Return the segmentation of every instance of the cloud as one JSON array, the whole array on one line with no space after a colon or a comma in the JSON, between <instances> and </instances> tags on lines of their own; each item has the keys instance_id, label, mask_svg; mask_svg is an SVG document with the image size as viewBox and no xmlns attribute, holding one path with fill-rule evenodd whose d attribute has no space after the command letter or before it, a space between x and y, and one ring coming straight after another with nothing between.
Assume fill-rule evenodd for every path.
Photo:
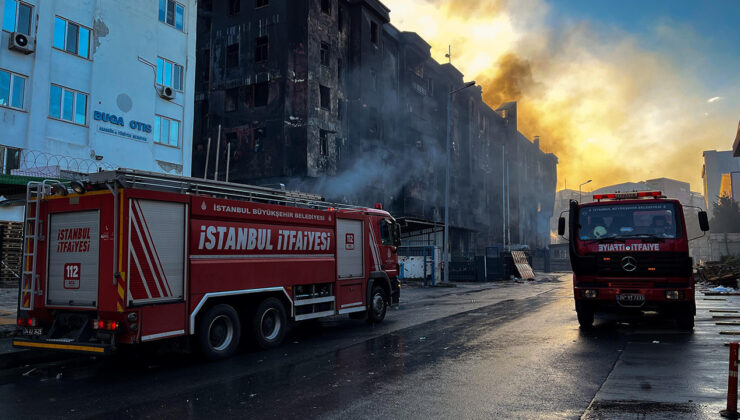
<instances>
[{"instance_id":1,"label":"cloud","mask_svg":"<svg viewBox=\"0 0 740 420\"><path fill-rule=\"evenodd\" d=\"M484 0L473 2L456 0L395 0L392 9L393 23L402 30L419 32L433 47L433 56L443 62L448 44L452 44L454 64L484 87L484 101L493 107L515 99L519 104L519 128L527 136L540 135L544 150L555 152L560 157L558 186L562 189L566 177L572 186L580 180L592 179L595 187L665 176L691 182L693 190L701 190L701 150L730 148L729 132L734 130L737 107L720 97L709 98L701 77L689 70L675 71L682 67L674 50L667 54L645 48L637 37L619 29L576 20L551 28L547 15L548 3L544 0ZM681 60L702 62L699 49L686 47ZM655 29L668 38L672 33L661 26ZM695 104L712 103L711 111ZM672 46L680 46L678 39Z\"/></svg>"}]
</instances>

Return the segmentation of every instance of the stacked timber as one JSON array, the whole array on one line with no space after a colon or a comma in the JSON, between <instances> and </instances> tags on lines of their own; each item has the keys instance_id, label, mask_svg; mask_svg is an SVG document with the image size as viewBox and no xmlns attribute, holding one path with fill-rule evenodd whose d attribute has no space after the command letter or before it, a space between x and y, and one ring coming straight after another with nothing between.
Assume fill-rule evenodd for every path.
<instances>
[{"instance_id":1,"label":"stacked timber","mask_svg":"<svg viewBox=\"0 0 740 420\"><path fill-rule=\"evenodd\" d=\"M0 288L11 288L18 287L19 283L19 278L22 265L23 227L23 223L17 222L10 222L0 221Z\"/></svg>"}]
</instances>

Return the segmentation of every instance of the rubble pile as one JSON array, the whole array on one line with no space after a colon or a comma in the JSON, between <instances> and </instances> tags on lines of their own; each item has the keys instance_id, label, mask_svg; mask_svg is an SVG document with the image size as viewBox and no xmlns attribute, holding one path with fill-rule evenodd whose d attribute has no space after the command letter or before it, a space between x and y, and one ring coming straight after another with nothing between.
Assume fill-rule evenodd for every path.
<instances>
[{"instance_id":1,"label":"rubble pile","mask_svg":"<svg viewBox=\"0 0 740 420\"><path fill-rule=\"evenodd\" d=\"M728 287L737 287L740 279L740 257L729 257L720 262L711 262L705 263L697 269L698 278L705 283Z\"/></svg>"}]
</instances>

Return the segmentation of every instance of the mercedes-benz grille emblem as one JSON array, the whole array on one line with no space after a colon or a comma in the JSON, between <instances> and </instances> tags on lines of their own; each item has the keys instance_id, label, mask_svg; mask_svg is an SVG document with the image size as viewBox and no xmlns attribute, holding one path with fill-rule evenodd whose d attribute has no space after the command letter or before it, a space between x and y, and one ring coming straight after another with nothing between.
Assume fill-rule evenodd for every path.
<instances>
[{"instance_id":1,"label":"mercedes-benz grille emblem","mask_svg":"<svg viewBox=\"0 0 740 420\"><path fill-rule=\"evenodd\" d=\"M621 265L624 271L631 272L637 269L637 262L635 258L631 256L625 256L621 261Z\"/></svg>"}]
</instances>

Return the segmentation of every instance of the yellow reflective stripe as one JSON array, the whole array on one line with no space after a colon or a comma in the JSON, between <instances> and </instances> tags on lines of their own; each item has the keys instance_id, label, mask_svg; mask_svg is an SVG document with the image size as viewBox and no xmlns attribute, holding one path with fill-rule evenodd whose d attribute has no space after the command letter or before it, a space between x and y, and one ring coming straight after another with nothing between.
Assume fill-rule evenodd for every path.
<instances>
[{"instance_id":1,"label":"yellow reflective stripe","mask_svg":"<svg viewBox=\"0 0 740 420\"><path fill-rule=\"evenodd\" d=\"M13 346L29 347L54 349L69 350L84 351L89 352L104 353L105 349L101 347L96 347L76 345L58 344L51 343L33 342L17 341L13 341Z\"/></svg>"}]
</instances>

